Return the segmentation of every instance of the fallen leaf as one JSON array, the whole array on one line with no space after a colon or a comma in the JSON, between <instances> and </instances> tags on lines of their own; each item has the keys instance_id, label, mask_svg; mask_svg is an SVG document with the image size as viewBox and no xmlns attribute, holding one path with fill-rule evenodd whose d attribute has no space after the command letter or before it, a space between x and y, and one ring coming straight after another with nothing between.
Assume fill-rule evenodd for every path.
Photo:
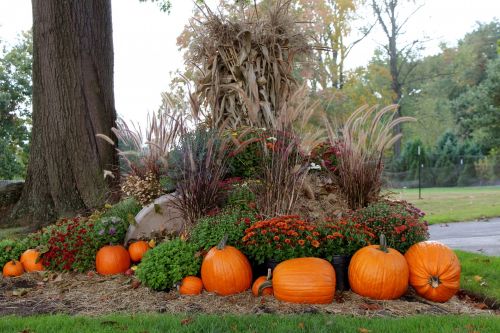
<instances>
[{"instance_id":1,"label":"fallen leaf","mask_svg":"<svg viewBox=\"0 0 500 333\"><path fill-rule=\"evenodd\" d=\"M304 323L303 322L299 322L298 325L299 329L302 329L303 331L304 327Z\"/></svg>"},{"instance_id":2,"label":"fallen leaf","mask_svg":"<svg viewBox=\"0 0 500 333\"><path fill-rule=\"evenodd\" d=\"M12 295L15 296L23 296L28 293L28 289L24 288L18 288L20 289L15 289L12 291Z\"/></svg>"},{"instance_id":3,"label":"fallen leaf","mask_svg":"<svg viewBox=\"0 0 500 333\"><path fill-rule=\"evenodd\" d=\"M369 304L367 303L363 303L359 305L359 308L365 310L369 310L373 311L382 309L382 308L379 304L373 303Z\"/></svg>"},{"instance_id":4,"label":"fallen leaf","mask_svg":"<svg viewBox=\"0 0 500 333\"><path fill-rule=\"evenodd\" d=\"M474 307L482 310L487 309L488 309L488 305L487 305L484 303L478 303L480 304L475 304Z\"/></svg>"},{"instance_id":5,"label":"fallen leaf","mask_svg":"<svg viewBox=\"0 0 500 333\"><path fill-rule=\"evenodd\" d=\"M156 245L156 241L153 239L151 239L148 244L150 248L154 248Z\"/></svg>"},{"instance_id":6,"label":"fallen leaf","mask_svg":"<svg viewBox=\"0 0 500 333\"><path fill-rule=\"evenodd\" d=\"M193 320L192 318L186 318L182 320L181 321L181 325L186 325L190 324Z\"/></svg>"},{"instance_id":7,"label":"fallen leaf","mask_svg":"<svg viewBox=\"0 0 500 333\"><path fill-rule=\"evenodd\" d=\"M131 285L133 289L137 289L141 284L142 283L138 280L133 280L131 284Z\"/></svg>"},{"instance_id":8,"label":"fallen leaf","mask_svg":"<svg viewBox=\"0 0 500 333\"><path fill-rule=\"evenodd\" d=\"M365 328L361 328L363 327L359 328L358 327L358 332L361 333L369 333L372 331Z\"/></svg>"},{"instance_id":9,"label":"fallen leaf","mask_svg":"<svg viewBox=\"0 0 500 333\"><path fill-rule=\"evenodd\" d=\"M482 277L478 275L476 275L475 274L474 279L476 282L480 282L482 279Z\"/></svg>"}]
</instances>

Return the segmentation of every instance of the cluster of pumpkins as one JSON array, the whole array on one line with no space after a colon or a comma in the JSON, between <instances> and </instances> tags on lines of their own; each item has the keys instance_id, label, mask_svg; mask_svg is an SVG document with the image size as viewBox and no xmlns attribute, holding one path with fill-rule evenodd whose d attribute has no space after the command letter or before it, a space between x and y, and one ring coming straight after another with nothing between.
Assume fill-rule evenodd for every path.
<instances>
[{"instance_id":1,"label":"cluster of pumpkins","mask_svg":"<svg viewBox=\"0 0 500 333\"><path fill-rule=\"evenodd\" d=\"M331 303L334 299L336 280L334 268L328 261L318 258L297 258L284 261L277 266L272 273L258 278L252 283L252 268L246 256L234 247L226 245L226 239L222 239L218 246L213 247L204 257L201 268L201 278L193 276L184 277L179 286L179 293L185 295L198 295L204 290L225 296L242 292L252 287L252 291L255 296L272 295L278 300L295 303L320 304ZM447 302L459 289L461 268L457 257L453 251L441 243L429 241L417 243L411 247L404 256L396 250L386 246L385 236L381 235L380 245L371 245L358 250L351 259L348 272L350 285L353 291L362 296L381 300L396 299L404 295L410 284L420 296L435 302ZM126 273L130 268L131 261L139 262L152 245L144 241L138 241L130 244L128 250L122 246L106 246L100 249L96 256L96 271L103 275ZM39 251L31 249L23 253L19 261L10 261L3 268L3 276L19 276L25 271L29 272L44 270Z\"/></svg>"},{"instance_id":2,"label":"cluster of pumpkins","mask_svg":"<svg viewBox=\"0 0 500 333\"><path fill-rule=\"evenodd\" d=\"M397 299L406 293L410 284L420 296L435 302L447 302L459 289L461 268L457 257L453 251L441 243L429 241L417 243L410 248L404 256L396 250L386 246L385 237L381 236L380 245L366 246L355 253L349 266L349 281L353 291L362 296L380 300ZM179 288L180 293L192 295L201 293L202 289L222 295L231 295L247 290L251 285L254 296L265 295L273 295L278 300L295 303L318 304L331 303L334 299L336 279L334 268L328 261L318 258L298 258L287 260L277 265L270 279L270 275L257 278L252 285L252 270L248 259L238 250L222 241L218 246L211 249L204 258L201 269L201 278L190 276L183 279Z\"/></svg>"},{"instance_id":3,"label":"cluster of pumpkins","mask_svg":"<svg viewBox=\"0 0 500 333\"><path fill-rule=\"evenodd\" d=\"M125 247L118 245L102 247L96 254L96 268L97 272L103 275L107 275L123 273L130 269L131 262L136 262L140 261L149 248L154 245L145 241L137 241L129 244L128 251ZM32 272L44 270L43 261L40 257L40 252L35 249L27 249L21 256L19 261L13 260L6 263L3 268L3 276L8 277L14 277L22 275L25 272Z\"/></svg>"}]
</instances>

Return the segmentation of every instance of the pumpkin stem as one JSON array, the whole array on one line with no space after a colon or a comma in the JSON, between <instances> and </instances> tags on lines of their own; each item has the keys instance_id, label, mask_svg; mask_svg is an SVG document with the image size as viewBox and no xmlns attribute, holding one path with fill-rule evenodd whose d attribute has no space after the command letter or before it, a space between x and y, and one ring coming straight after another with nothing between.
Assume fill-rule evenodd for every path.
<instances>
[{"instance_id":1,"label":"pumpkin stem","mask_svg":"<svg viewBox=\"0 0 500 333\"><path fill-rule=\"evenodd\" d=\"M258 296L261 296L264 289L272 287L272 282L269 280L268 280L264 282L259 286L258 292Z\"/></svg>"},{"instance_id":2,"label":"pumpkin stem","mask_svg":"<svg viewBox=\"0 0 500 333\"><path fill-rule=\"evenodd\" d=\"M432 288L437 288L441 283L440 278L436 276L432 276L429 281L429 285L430 284Z\"/></svg>"},{"instance_id":3,"label":"pumpkin stem","mask_svg":"<svg viewBox=\"0 0 500 333\"><path fill-rule=\"evenodd\" d=\"M271 280L272 271L271 268L268 268L268 270L266 280L269 280L267 281Z\"/></svg>"},{"instance_id":4,"label":"pumpkin stem","mask_svg":"<svg viewBox=\"0 0 500 333\"><path fill-rule=\"evenodd\" d=\"M225 247L228 239L228 235L226 233L222 239L217 246L218 251L219 250L223 250Z\"/></svg>"},{"instance_id":5,"label":"pumpkin stem","mask_svg":"<svg viewBox=\"0 0 500 333\"><path fill-rule=\"evenodd\" d=\"M387 253L389 252L387 248L387 243L386 238L384 234L381 234L380 237L380 245L379 249L384 252Z\"/></svg>"}]
</instances>

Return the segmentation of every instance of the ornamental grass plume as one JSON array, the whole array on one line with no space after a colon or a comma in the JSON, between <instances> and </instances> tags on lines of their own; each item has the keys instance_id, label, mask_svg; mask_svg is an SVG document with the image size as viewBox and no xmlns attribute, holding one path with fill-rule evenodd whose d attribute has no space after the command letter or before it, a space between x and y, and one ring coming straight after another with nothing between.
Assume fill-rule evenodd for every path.
<instances>
[{"instance_id":1,"label":"ornamental grass plume","mask_svg":"<svg viewBox=\"0 0 500 333\"><path fill-rule=\"evenodd\" d=\"M398 105L392 105L382 108L379 112L377 106L370 107L366 105L359 108L350 116L342 127L334 129L325 116L325 123L331 145L338 147L339 151L338 165L335 171L330 173L333 182L345 199L350 209L358 209L366 206L379 198L382 184L381 177L383 169L383 152L401 138L402 133L394 135L392 129L400 123L417 120L411 117L399 117L394 119Z\"/></svg>"}]
</instances>

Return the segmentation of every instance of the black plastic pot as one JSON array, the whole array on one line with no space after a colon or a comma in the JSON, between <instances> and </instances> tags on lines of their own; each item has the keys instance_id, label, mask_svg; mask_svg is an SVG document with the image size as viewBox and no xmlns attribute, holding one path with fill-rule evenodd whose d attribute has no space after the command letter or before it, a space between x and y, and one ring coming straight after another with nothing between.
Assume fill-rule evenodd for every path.
<instances>
[{"instance_id":1,"label":"black plastic pot","mask_svg":"<svg viewBox=\"0 0 500 333\"><path fill-rule=\"evenodd\" d=\"M254 265L253 269L254 279L258 278L260 276L267 276L268 270L269 268L273 271L276 266L280 263L280 261L272 259L268 259L262 264L258 265Z\"/></svg>"},{"instance_id":2,"label":"black plastic pot","mask_svg":"<svg viewBox=\"0 0 500 333\"><path fill-rule=\"evenodd\" d=\"M350 289L348 277L348 269L350 261L352 256L342 255L334 255L332 259L332 265L334 266L336 277L336 290L341 291L346 291Z\"/></svg>"}]
</instances>

